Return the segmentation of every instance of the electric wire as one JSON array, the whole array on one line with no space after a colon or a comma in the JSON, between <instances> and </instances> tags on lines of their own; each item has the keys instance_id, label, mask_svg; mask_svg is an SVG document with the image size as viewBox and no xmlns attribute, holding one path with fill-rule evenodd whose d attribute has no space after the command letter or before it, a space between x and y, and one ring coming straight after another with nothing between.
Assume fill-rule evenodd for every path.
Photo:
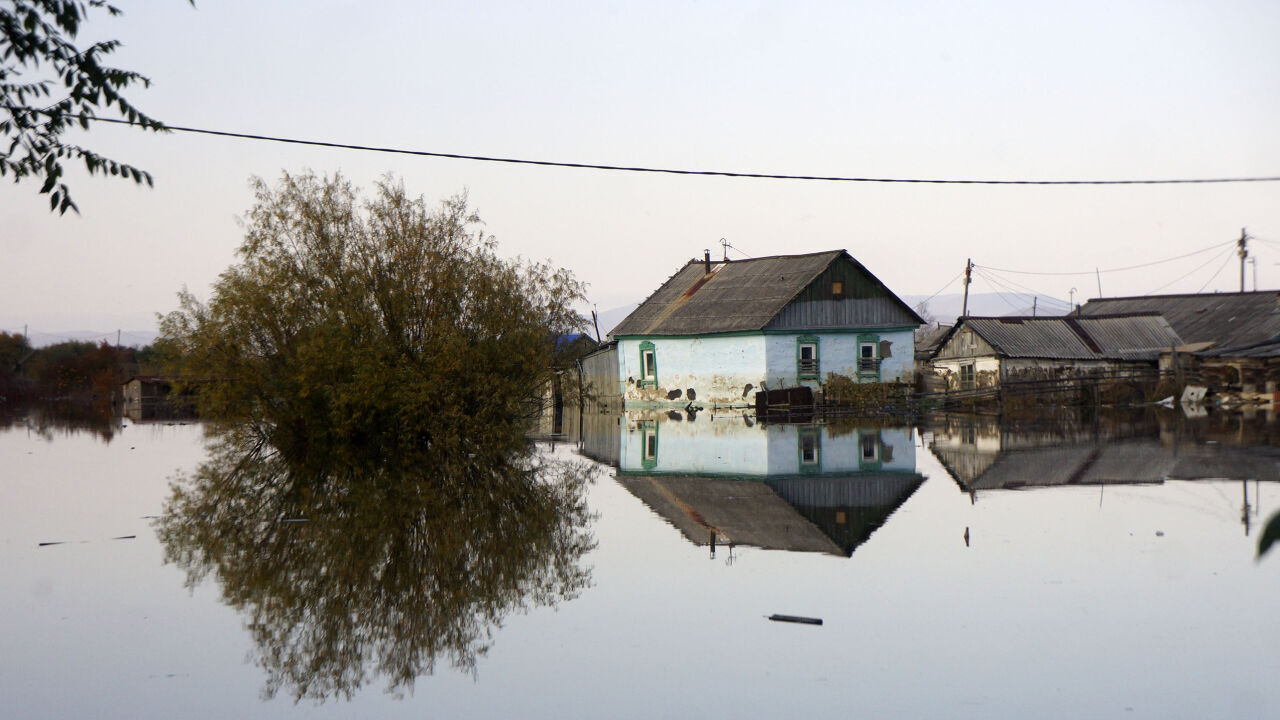
<instances>
[{"instance_id":1,"label":"electric wire","mask_svg":"<svg viewBox=\"0 0 1280 720\"><path fill-rule=\"evenodd\" d=\"M1212 263L1220 256L1214 256L1187 273L1143 295L1155 295L1186 278L1198 272ZM1228 260L1231 256L1232 252L1228 251L1225 255Z\"/></svg>"},{"instance_id":2,"label":"electric wire","mask_svg":"<svg viewBox=\"0 0 1280 720\"><path fill-rule=\"evenodd\" d=\"M1015 312L1020 313L1023 309L1006 298L1005 294L997 289L985 275L979 274L979 277L985 281L990 289Z\"/></svg>"},{"instance_id":3,"label":"electric wire","mask_svg":"<svg viewBox=\"0 0 1280 720\"><path fill-rule=\"evenodd\" d=\"M1025 294L1044 299L1049 304L1056 305L1069 310L1071 308L1071 304L1054 297L1052 294L1043 292L1006 278L1001 278L992 274L985 268L983 268L983 274L989 281L994 282L1017 294L1021 295ZM975 265L976 268L980 267Z\"/></svg>"},{"instance_id":4,"label":"electric wire","mask_svg":"<svg viewBox=\"0 0 1280 720\"><path fill-rule=\"evenodd\" d=\"M954 276L945 284L940 288L921 302L926 303L933 299L943 291L949 287L964 274L963 270Z\"/></svg>"},{"instance_id":5,"label":"electric wire","mask_svg":"<svg viewBox=\"0 0 1280 720\"><path fill-rule=\"evenodd\" d=\"M990 274L979 271L980 276L989 283L1003 288L1024 303L1029 295L1032 300L1033 306L1044 304L1052 313L1054 305L1059 309L1068 310L1072 309L1070 303L1062 301L1048 294L1039 292L1025 287L1014 287L1007 283L1007 279L1002 279ZM1018 307L1017 310L1025 310L1025 307Z\"/></svg>"},{"instance_id":6,"label":"electric wire","mask_svg":"<svg viewBox=\"0 0 1280 720\"><path fill-rule=\"evenodd\" d=\"M1233 255L1229 253L1217 270L1196 293L1201 293L1217 277L1231 260Z\"/></svg>"},{"instance_id":7,"label":"electric wire","mask_svg":"<svg viewBox=\"0 0 1280 720\"><path fill-rule=\"evenodd\" d=\"M784 174L715 170L699 170L544 160L419 150L302 139L173 125L165 125L164 129L169 131L320 147L495 163L639 173L764 179L860 183L1014 186L1093 186L1205 184L1279 182L1280 176L1198 178L1166 178L1099 180L1031 180L939 178L904 178ZM138 125L138 123L114 118L92 117L87 120L124 125Z\"/></svg>"},{"instance_id":8,"label":"electric wire","mask_svg":"<svg viewBox=\"0 0 1280 720\"><path fill-rule=\"evenodd\" d=\"M986 269L998 272L1018 274L1048 276L1073 276L1094 275L1098 273L1106 273L1119 272L1149 267L1190 257L1229 245L1233 245L1238 241L1233 240L1215 244L1186 254L1131 266L1107 269L1098 269L1079 272L1048 272L1026 271L996 268L988 266L981 266Z\"/></svg>"}]
</instances>

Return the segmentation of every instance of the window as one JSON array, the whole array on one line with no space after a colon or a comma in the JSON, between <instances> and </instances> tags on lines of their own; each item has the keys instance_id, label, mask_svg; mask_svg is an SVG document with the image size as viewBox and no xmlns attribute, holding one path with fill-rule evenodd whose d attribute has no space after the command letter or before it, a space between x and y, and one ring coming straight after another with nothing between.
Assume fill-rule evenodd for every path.
<instances>
[{"instance_id":1,"label":"window","mask_svg":"<svg viewBox=\"0 0 1280 720\"><path fill-rule=\"evenodd\" d=\"M797 339L797 380L818 380L820 376L819 339L813 336L802 336Z\"/></svg>"},{"instance_id":2,"label":"window","mask_svg":"<svg viewBox=\"0 0 1280 720\"><path fill-rule=\"evenodd\" d=\"M657 423L649 421L640 423L640 429L642 433L642 467L647 470L652 469L657 465L656 461L658 450L658 430Z\"/></svg>"},{"instance_id":3,"label":"window","mask_svg":"<svg viewBox=\"0 0 1280 720\"><path fill-rule=\"evenodd\" d=\"M640 344L640 361L641 375L639 383L640 387L650 387L654 388L658 387L657 376L656 351L654 344L648 341L645 341Z\"/></svg>"},{"instance_id":4,"label":"window","mask_svg":"<svg viewBox=\"0 0 1280 720\"><path fill-rule=\"evenodd\" d=\"M875 381L879 381L881 362L879 351L879 337L872 335L859 335L858 340L858 373L860 379L869 379Z\"/></svg>"},{"instance_id":5,"label":"window","mask_svg":"<svg viewBox=\"0 0 1280 720\"><path fill-rule=\"evenodd\" d=\"M879 439L877 435L870 434L860 436L860 461L863 463L873 463L878 461L879 457Z\"/></svg>"},{"instance_id":6,"label":"window","mask_svg":"<svg viewBox=\"0 0 1280 720\"><path fill-rule=\"evenodd\" d=\"M971 363L959 365L960 389L966 389L975 387L975 376L974 365Z\"/></svg>"},{"instance_id":7,"label":"window","mask_svg":"<svg viewBox=\"0 0 1280 720\"><path fill-rule=\"evenodd\" d=\"M799 428L798 435L798 456L801 473L805 473L819 471L821 464L819 427Z\"/></svg>"},{"instance_id":8,"label":"window","mask_svg":"<svg viewBox=\"0 0 1280 720\"><path fill-rule=\"evenodd\" d=\"M844 294L844 282L837 280L832 282L832 295L836 298L842 298Z\"/></svg>"}]
</instances>

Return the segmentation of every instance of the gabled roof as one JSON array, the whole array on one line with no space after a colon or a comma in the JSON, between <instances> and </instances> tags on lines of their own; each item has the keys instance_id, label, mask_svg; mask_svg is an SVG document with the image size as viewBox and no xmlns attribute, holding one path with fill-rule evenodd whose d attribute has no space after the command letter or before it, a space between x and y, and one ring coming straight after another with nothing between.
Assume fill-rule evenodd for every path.
<instances>
[{"instance_id":1,"label":"gabled roof","mask_svg":"<svg viewBox=\"0 0 1280 720\"><path fill-rule=\"evenodd\" d=\"M1163 295L1136 297L1091 299L1079 310L1082 316L1139 312L1158 312L1163 316L1183 340L1188 343L1212 341L1219 347L1236 347L1269 340L1280 333L1280 291L1261 292Z\"/></svg>"},{"instance_id":2,"label":"gabled roof","mask_svg":"<svg viewBox=\"0 0 1280 720\"><path fill-rule=\"evenodd\" d=\"M843 258L852 264L913 319L922 324L917 314L843 249L802 255L784 255L727 262L712 262L712 273L706 274L703 258L689 261L611 331L610 337L634 335L690 335L761 330L833 263Z\"/></svg>"},{"instance_id":3,"label":"gabled roof","mask_svg":"<svg viewBox=\"0 0 1280 720\"><path fill-rule=\"evenodd\" d=\"M1182 344L1182 340L1165 319L1156 313L1135 313L1133 314L1086 317L1072 316L1026 317L965 317L960 319L938 346L939 351L963 327L969 327L1003 357L1083 360L1088 359L1155 360L1161 351Z\"/></svg>"}]
</instances>

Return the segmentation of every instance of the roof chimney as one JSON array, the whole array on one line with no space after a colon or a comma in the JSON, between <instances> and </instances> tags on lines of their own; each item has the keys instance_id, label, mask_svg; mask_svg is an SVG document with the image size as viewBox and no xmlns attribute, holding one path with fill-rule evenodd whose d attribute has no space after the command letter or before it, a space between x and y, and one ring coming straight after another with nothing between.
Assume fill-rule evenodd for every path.
<instances>
[{"instance_id":1,"label":"roof chimney","mask_svg":"<svg viewBox=\"0 0 1280 720\"><path fill-rule=\"evenodd\" d=\"M711 267L710 254L709 249L704 249L704 264L705 274L711 274Z\"/></svg>"}]
</instances>

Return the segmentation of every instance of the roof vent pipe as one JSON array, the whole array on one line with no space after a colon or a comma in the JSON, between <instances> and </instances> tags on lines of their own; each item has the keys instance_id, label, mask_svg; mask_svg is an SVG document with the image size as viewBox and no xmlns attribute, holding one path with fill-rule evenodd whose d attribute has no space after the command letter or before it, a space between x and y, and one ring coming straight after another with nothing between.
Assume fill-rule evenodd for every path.
<instances>
[{"instance_id":1,"label":"roof vent pipe","mask_svg":"<svg viewBox=\"0 0 1280 720\"><path fill-rule=\"evenodd\" d=\"M704 249L704 260L705 274L711 274L711 267L710 254L709 249Z\"/></svg>"}]
</instances>

